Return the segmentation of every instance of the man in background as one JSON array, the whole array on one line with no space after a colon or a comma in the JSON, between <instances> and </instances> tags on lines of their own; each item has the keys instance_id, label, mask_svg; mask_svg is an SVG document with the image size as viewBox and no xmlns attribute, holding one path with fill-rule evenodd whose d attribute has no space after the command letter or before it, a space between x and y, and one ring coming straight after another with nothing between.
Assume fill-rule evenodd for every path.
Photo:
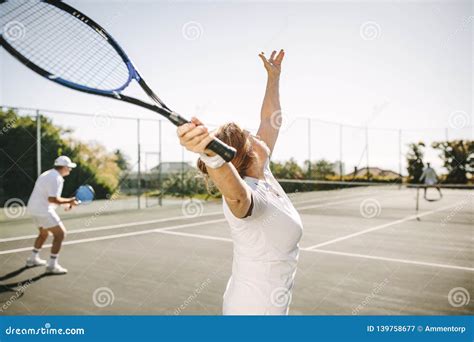
<instances>
[{"instance_id":1,"label":"man in background","mask_svg":"<svg viewBox=\"0 0 474 342\"><path fill-rule=\"evenodd\" d=\"M76 164L72 162L70 158L66 156L60 156L55 160L53 168L41 174L36 181L33 191L28 202L28 211L32 217L35 224L39 230L39 234L35 241L33 250L31 256L27 259L26 266L30 267L39 266L47 266L45 272L55 274L66 274L68 270L59 265L58 257L61 246L66 234L66 228L56 212L57 205L66 205L66 210L70 209L78 203L74 197L70 198L65 198L61 197L64 181L64 177L68 176ZM53 242L49 261L47 262L39 257L39 253L50 232L53 236Z\"/></svg>"},{"instance_id":2,"label":"man in background","mask_svg":"<svg viewBox=\"0 0 474 342\"><path fill-rule=\"evenodd\" d=\"M424 188L424 199L428 201L427 195L427 191L428 187L432 187L436 188L439 194L441 199L443 196L440 189L436 184L438 183L438 177L435 171L430 165L430 163L427 163L427 165L422 174L420 178L420 181L424 181L424 184L428 186Z\"/></svg>"}]
</instances>

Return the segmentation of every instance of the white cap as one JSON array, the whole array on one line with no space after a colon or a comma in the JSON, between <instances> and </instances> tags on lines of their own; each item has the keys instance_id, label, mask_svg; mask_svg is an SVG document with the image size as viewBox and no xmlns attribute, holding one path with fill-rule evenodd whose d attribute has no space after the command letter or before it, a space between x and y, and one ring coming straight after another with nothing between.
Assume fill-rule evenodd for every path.
<instances>
[{"instance_id":1,"label":"white cap","mask_svg":"<svg viewBox=\"0 0 474 342\"><path fill-rule=\"evenodd\" d=\"M55 166L65 166L67 167L74 168L78 165L77 164L72 162L70 158L66 156L60 156L55 160L54 165Z\"/></svg>"}]
</instances>

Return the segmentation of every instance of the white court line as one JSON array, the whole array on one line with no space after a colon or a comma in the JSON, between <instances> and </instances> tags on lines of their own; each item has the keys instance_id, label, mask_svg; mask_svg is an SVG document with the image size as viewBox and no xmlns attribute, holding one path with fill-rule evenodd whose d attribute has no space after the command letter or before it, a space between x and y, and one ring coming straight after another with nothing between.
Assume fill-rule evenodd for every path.
<instances>
[{"instance_id":1,"label":"white court line","mask_svg":"<svg viewBox=\"0 0 474 342\"><path fill-rule=\"evenodd\" d=\"M188 220L194 218L182 215L180 216L171 217L167 218L142 221L125 223L112 225L89 228L79 229L67 231L68 235L79 233L88 232L103 231L101 230L115 229L148 224L166 222L176 220L181 220L185 219ZM34 235L21 236L1 239L0 238L0 243L5 242L21 240L35 238L39 235ZM199 215L199 217L205 217L219 214L222 215L222 211L218 211Z\"/></svg>"},{"instance_id":2,"label":"white court line","mask_svg":"<svg viewBox=\"0 0 474 342\"><path fill-rule=\"evenodd\" d=\"M157 228L148 230L131 232L127 233L117 234L98 237L68 241L64 242L63 245L69 245L106 240L131 236L147 234L151 233L171 230L184 228L202 225L207 224L217 223L227 221L224 219L220 219L216 220L212 220L208 221L185 224L163 228ZM0 255L5 254L9 254L26 251L31 251L32 247L26 247L24 248L20 248L0 251ZM52 246L52 244L48 244L43 246L43 248L47 248Z\"/></svg>"},{"instance_id":3,"label":"white court line","mask_svg":"<svg viewBox=\"0 0 474 342\"><path fill-rule=\"evenodd\" d=\"M306 249L314 249L318 248L332 244L358 236L395 225L421 217L429 215L439 211L442 211L454 207L458 205L463 202L458 202L458 203L433 210L418 214L408 216L402 219L397 220L370 228L363 230L359 232L340 237L335 239L331 240L315 245L307 247Z\"/></svg>"},{"instance_id":4,"label":"white court line","mask_svg":"<svg viewBox=\"0 0 474 342\"><path fill-rule=\"evenodd\" d=\"M474 272L474 268L452 265L425 262L419 261L415 261L404 259L392 258L377 256L368 255L353 253L348 253L336 251L304 248L300 248L301 251L317 253L330 254L334 255L345 256L375 260L379 260L393 262L409 264L421 266L425 266L451 269L467 271ZM209 240L215 240L227 242L232 242L232 239L211 236L200 234L195 234L179 232L161 231L154 231L157 233L174 235L197 238Z\"/></svg>"},{"instance_id":5,"label":"white court line","mask_svg":"<svg viewBox=\"0 0 474 342\"><path fill-rule=\"evenodd\" d=\"M176 235L178 236L193 237L202 239L213 240L229 242L233 242L232 239L219 237L205 235L199 234L185 233L181 232L167 231L162 231L155 230L154 232L162 234Z\"/></svg>"},{"instance_id":6,"label":"white court line","mask_svg":"<svg viewBox=\"0 0 474 342\"><path fill-rule=\"evenodd\" d=\"M87 232L91 232L129 227L149 224L166 222L176 220L186 220L191 219L194 217L187 217L183 215L182 216L178 216L167 218L151 220L134 222L111 225L106 226L102 226L91 228L78 229L74 230L68 230L68 235ZM345 200L314 205L297 208L297 210L302 210L340 204L343 203L360 199L352 197ZM0 243L5 242L16 241L21 240L32 239L37 237L37 235L25 235L27 236L22 236L0 239ZM212 216L220 214L221 216L223 211L214 212L203 214L194 218ZM300 202L305 203L315 201L320 199L311 200Z\"/></svg>"},{"instance_id":7,"label":"white court line","mask_svg":"<svg viewBox=\"0 0 474 342\"><path fill-rule=\"evenodd\" d=\"M425 262L419 261L415 261L404 259L391 258L353 253L349 253L336 251L316 249L301 248L301 250L309 252L328 254L353 257L358 258L387 261L394 262L424 266L428 266L432 267L452 269L474 272L474 268L453 265L434 263Z\"/></svg>"}]
</instances>

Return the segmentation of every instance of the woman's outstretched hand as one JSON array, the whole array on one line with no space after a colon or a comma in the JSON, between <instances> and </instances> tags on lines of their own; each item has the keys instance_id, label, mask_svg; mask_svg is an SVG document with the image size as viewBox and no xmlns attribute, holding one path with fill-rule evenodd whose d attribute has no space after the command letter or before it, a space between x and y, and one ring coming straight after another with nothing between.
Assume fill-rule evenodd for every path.
<instances>
[{"instance_id":1,"label":"woman's outstretched hand","mask_svg":"<svg viewBox=\"0 0 474 342\"><path fill-rule=\"evenodd\" d=\"M214 137L210 134L208 130L199 119L193 117L191 122L182 125L177 128L177 134L180 140L180 144L188 150L192 152L199 153L205 153L210 155L214 155L214 153L205 149L213 139Z\"/></svg>"},{"instance_id":2,"label":"woman's outstretched hand","mask_svg":"<svg viewBox=\"0 0 474 342\"><path fill-rule=\"evenodd\" d=\"M281 72L281 66L285 53L283 49L282 49L277 53L276 49L272 52L270 57L268 60L265 56L263 51L259 55L259 56L262 60L264 64L264 66L267 71L269 77L279 77L279 76Z\"/></svg>"}]
</instances>

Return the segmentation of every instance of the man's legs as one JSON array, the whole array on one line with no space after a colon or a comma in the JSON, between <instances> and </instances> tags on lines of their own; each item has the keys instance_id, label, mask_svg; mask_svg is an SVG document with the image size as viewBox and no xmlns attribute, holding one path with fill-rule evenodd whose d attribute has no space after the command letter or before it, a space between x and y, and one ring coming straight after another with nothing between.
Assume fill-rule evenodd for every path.
<instances>
[{"instance_id":1,"label":"man's legs","mask_svg":"<svg viewBox=\"0 0 474 342\"><path fill-rule=\"evenodd\" d=\"M51 249L51 254L49 262L48 261L47 271L52 273L61 274L67 273L67 269L60 266L58 262L58 255L65 237L66 235L66 229L62 224L49 228L46 230L53 235L53 243Z\"/></svg>"},{"instance_id":2,"label":"man's legs","mask_svg":"<svg viewBox=\"0 0 474 342\"><path fill-rule=\"evenodd\" d=\"M40 259L39 254L40 251L42 247L48 236L48 231L44 229L41 227L39 227L39 232L38 236L35 241L33 250L31 256L27 259L27 263L25 264L29 267L38 266L44 266L46 265L46 261L42 259Z\"/></svg>"}]
</instances>

